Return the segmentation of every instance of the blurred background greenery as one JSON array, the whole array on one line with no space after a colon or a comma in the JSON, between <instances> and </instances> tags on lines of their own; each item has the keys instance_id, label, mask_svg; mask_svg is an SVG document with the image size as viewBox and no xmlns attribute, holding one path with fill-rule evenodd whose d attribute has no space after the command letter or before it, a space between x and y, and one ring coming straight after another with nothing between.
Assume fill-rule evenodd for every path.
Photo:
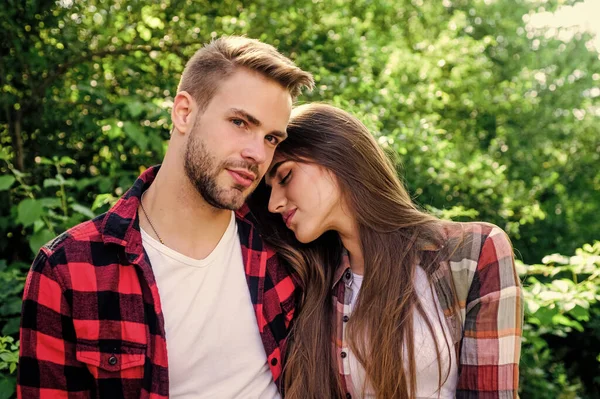
<instances>
[{"instance_id":1,"label":"blurred background greenery","mask_svg":"<svg viewBox=\"0 0 600 399\"><path fill-rule=\"evenodd\" d=\"M169 110L184 63L202 43L223 34L244 34L272 44L316 76L316 90L300 98L300 102L320 100L334 103L357 114L372 130L382 146L399 161L399 171L417 202L437 216L459 220L486 220L506 229L514 244L526 293L526 320L521 367L521 398L600 398L600 242L600 78L599 45L590 31L541 25L539 18L585 4L600 14L597 0L370 0L191 1L59 0L5 0L0 12L0 399L14 396L21 296L26 273L38 247L73 225L106 211L145 167L161 162L169 132Z\"/></svg>"}]
</instances>

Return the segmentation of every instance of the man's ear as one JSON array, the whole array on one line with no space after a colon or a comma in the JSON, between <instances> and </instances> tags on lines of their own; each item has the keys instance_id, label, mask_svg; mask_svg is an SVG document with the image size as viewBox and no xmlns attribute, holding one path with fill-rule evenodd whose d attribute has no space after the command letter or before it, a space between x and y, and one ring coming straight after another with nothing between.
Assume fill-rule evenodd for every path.
<instances>
[{"instance_id":1,"label":"man's ear","mask_svg":"<svg viewBox=\"0 0 600 399\"><path fill-rule=\"evenodd\" d=\"M193 127L195 118L195 113L197 109L197 105L195 101L189 93L185 91L180 91L175 97L171 114L172 122L175 130L181 134L186 134L190 132Z\"/></svg>"}]
</instances>

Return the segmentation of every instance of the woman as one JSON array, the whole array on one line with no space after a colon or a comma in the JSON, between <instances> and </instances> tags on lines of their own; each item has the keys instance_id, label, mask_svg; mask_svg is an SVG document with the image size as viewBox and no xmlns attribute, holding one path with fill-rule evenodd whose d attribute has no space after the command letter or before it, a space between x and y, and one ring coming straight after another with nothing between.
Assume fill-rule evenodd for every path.
<instances>
[{"instance_id":1,"label":"woman","mask_svg":"<svg viewBox=\"0 0 600 399\"><path fill-rule=\"evenodd\" d=\"M329 105L312 104L296 108L288 128L289 138L280 145L264 180L250 200L250 205L260 224L265 238L293 268L304 289L288 346L283 382L286 398L454 398L514 398L518 390L518 367L523 311L522 291L515 268L511 245L503 231L492 224L446 222L420 211L412 202L391 164L364 125L350 114Z\"/></svg>"}]
</instances>

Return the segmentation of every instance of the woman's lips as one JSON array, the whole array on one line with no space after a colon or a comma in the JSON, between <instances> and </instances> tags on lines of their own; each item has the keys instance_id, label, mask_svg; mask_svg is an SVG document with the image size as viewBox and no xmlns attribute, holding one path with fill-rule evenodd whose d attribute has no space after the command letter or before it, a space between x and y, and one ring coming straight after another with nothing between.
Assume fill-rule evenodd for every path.
<instances>
[{"instance_id":1,"label":"woman's lips","mask_svg":"<svg viewBox=\"0 0 600 399\"><path fill-rule=\"evenodd\" d=\"M287 212L282 215L283 217L283 219L286 225L289 228L291 221L296 212L297 209L294 209L294 210Z\"/></svg>"}]
</instances>

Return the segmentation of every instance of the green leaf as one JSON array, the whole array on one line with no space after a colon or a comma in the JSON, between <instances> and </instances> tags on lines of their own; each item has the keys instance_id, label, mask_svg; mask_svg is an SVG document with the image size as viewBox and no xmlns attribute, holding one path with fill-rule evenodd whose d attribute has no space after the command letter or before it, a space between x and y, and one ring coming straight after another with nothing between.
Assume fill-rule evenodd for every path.
<instances>
[{"instance_id":1,"label":"green leaf","mask_svg":"<svg viewBox=\"0 0 600 399\"><path fill-rule=\"evenodd\" d=\"M0 375L0 399L10 399L15 392L16 388L16 379L14 378L8 378L4 376Z\"/></svg>"},{"instance_id":2,"label":"green leaf","mask_svg":"<svg viewBox=\"0 0 600 399\"><path fill-rule=\"evenodd\" d=\"M88 208L82 205L76 203L71 205L71 208L75 211L91 219L93 219L96 215Z\"/></svg>"},{"instance_id":3,"label":"green leaf","mask_svg":"<svg viewBox=\"0 0 600 399\"><path fill-rule=\"evenodd\" d=\"M42 246L54 238L54 234L47 229L43 229L32 235L29 240L29 246L33 253L37 253Z\"/></svg>"},{"instance_id":4,"label":"green leaf","mask_svg":"<svg viewBox=\"0 0 600 399\"><path fill-rule=\"evenodd\" d=\"M575 308L576 304L574 301L569 301L571 302L566 302L563 306L563 308L565 312L569 312Z\"/></svg>"},{"instance_id":5,"label":"green leaf","mask_svg":"<svg viewBox=\"0 0 600 399\"><path fill-rule=\"evenodd\" d=\"M564 279L559 279L557 280L553 280L552 283L561 293L566 293L570 290L568 289L574 286L574 285L573 281Z\"/></svg>"},{"instance_id":6,"label":"green leaf","mask_svg":"<svg viewBox=\"0 0 600 399\"><path fill-rule=\"evenodd\" d=\"M138 101L132 100L133 101L128 101L126 104L127 108L129 111L130 115L134 118L136 118L143 112L144 108L142 103Z\"/></svg>"},{"instance_id":7,"label":"green leaf","mask_svg":"<svg viewBox=\"0 0 600 399\"><path fill-rule=\"evenodd\" d=\"M0 359L8 363L14 362L18 359L15 354L14 354L10 352L3 352L5 353L0 353Z\"/></svg>"},{"instance_id":8,"label":"green leaf","mask_svg":"<svg viewBox=\"0 0 600 399\"><path fill-rule=\"evenodd\" d=\"M16 334L19 332L20 322L20 317L16 317L8 320L8 321L4 326L2 330L2 334L5 335L11 335Z\"/></svg>"},{"instance_id":9,"label":"green leaf","mask_svg":"<svg viewBox=\"0 0 600 399\"><path fill-rule=\"evenodd\" d=\"M95 177L97 178L83 178L78 180L75 185L76 186L78 190L82 190L91 185L96 185L99 179L99 178Z\"/></svg>"},{"instance_id":10,"label":"green leaf","mask_svg":"<svg viewBox=\"0 0 600 399\"><path fill-rule=\"evenodd\" d=\"M532 314L536 313L540 307L540 305L536 302L532 300L527 300L526 303L529 313Z\"/></svg>"},{"instance_id":11,"label":"green leaf","mask_svg":"<svg viewBox=\"0 0 600 399\"><path fill-rule=\"evenodd\" d=\"M131 122L124 122L124 130L128 137L138 144L138 145L142 151L146 151L148 144L148 139L142 128L138 125Z\"/></svg>"},{"instance_id":12,"label":"green leaf","mask_svg":"<svg viewBox=\"0 0 600 399\"><path fill-rule=\"evenodd\" d=\"M557 314L552 317L552 320L553 324L558 325L563 325L569 327L573 327L579 330L581 328L582 330L582 328L581 324L574 320L568 319L565 315L561 314Z\"/></svg>"},{"instance_id":13,"label":"green leaf","mask_svg":"<svg viewBox=\"0 0 600 399\"><path fill-rule=\"evenodd\" d=\"M76 161L70 157L66 156L62 156L60 159L59 163L64 166L70 164L76 165Z\"/></svg>"},{"instance_id":14,"label":"green leaf","mask_svg":"<svg viewBox=\"0 0 600 399\"><path fill-rule=\"evenodd\" d=\"M147 28L141 25L139 25L138 28L139 35L143 40L148 41L152 38L152 32Z\"/></svg>"},{"instance_id":15,"label":"green leaf","mask_svg":"<svg viewBox=\"0 0 600 399\"><path fill-rule=\"evenodd\" d=\"M571 322L571 326L577 330L577 331L582 332L584 331L584 327L577 321L576 320L572 320Z\"/></svg>"},{"instance_id":16,"label":"green leaf","mask_svg":"<svg viewBox=\"0 0 600 399\"><path fill-rule=\"evenodd\" d=\"M101 194L97 195L95 199L91 208L93 210L95 210L107 204L113 205L117 200L118 199L111 194L109 193L105 194Z\"/></svg>"},{"instance_id":17,"label":"green leaf","mask_svg":"<svg viewBox=\"0 0 600 399\"><path fill-rule=\"evenodd\" d=\"M4 176L0 176L0 191L8 190L16 180L14 176L10 175L2 175Z\"/></svg>"},{"instance_id":18,"label":"green leaf","mask_svg":"<svg viewBox=\"0 0 600 399\"><path fill-rule=\"evenodd\" d=\"M569 314L577 320L580 321L589 321L589 310L586 309L578 305L573 308L573 309L569 311Z\"/></svg>"},{"instance_id":19,"label":"green leaf","mask_svg":"<svg viewBox=\"0 0 600 399\"><path fill-rule=\"evenodd\" d=\"M62 207L61 206L61 202L59 198L51 197L46 197L38 199L38 200L44 207L53 209Z\"/></svg>"},{"instance_id":20,"label":"green leaf","mask_svg":"<svg viewBox=\"0 0 600 399\"><path fill-rule=\"evenodd\" d=\"M547 307L541 307L535 314L535 316L539 321L541 325L548 326L554 324L554 320L553 318L557 313L556 309L551 309Z\"/></svg>"},{"instance_id":21,"label":"green leaf","mask_svg":"<svg viewBox=\"0 0 600 399\"><path fill-rule=\"evenodd\" d=\"M10 297L0 308L0 316L11 316L20 314L22 305L22 301L20 297Z\"/></svg>"},{"instance_id":22,"label":"green leaf","mask_svg":"<svg viewBox=\"0 0 600 399\"><path fill-rule=\"evenodd\" d=\"M49 165L54 165L53 161L47 158L43 157L40 159L40 163L42 164Z\"/></svg>"},{"instance_id":23,"label":"green leaf","mask_svg":"<svg viewBox=\"0 0 600 399\"><path fill-rule=\"evenodd\" d=\"M55 179L45 179L43 183L43 187L45 188L52 187L60 186L61 184L61 182L59 180Z\"/></svg>"},{"instance_id":24,"label":"green leaf","mask_svg":"<svg viewBox=\"0 0 600 399\"><path fill-rule=\"evenodd\" d=\"M40 219L43 214L43 209L42 204L38 201L34 199L25 199L19 203L18 208L18 212L17 221L22 224L26 227L32 225L36 220Z\"/></svg>"}]
</instances>

